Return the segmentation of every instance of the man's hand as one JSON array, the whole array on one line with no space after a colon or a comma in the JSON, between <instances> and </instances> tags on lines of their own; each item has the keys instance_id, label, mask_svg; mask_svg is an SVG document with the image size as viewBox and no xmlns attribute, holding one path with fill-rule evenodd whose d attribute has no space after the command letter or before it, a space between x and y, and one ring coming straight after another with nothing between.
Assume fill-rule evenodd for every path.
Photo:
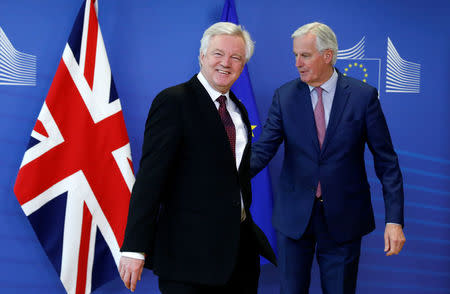
<instances>
[{"instance_id":1,"label":"man's hand","mask_svg":"<svg viewBox=\"0 0 450 294\"><path fill-rule=\"evenodd\" d=\"M137 281L141 279L142 272L145 261L143 260L122 256L120 260L119 266L119 270L120 276L126 287L133 292L136 288Z\"/></svg>"},{"instance_id":2,"label":"man's hand","mask_svg":"<svg viewBox=\"0 0 450 294\"><path fill-rule=\"evenodd\" d=\"M402 229L402 226L399 224L388 223L385 228L384 239L385 243L385 247L384 251L386 252L386 256L397 255L401 251L404 244L406 240Z\"/></svg>"}]
</instances>

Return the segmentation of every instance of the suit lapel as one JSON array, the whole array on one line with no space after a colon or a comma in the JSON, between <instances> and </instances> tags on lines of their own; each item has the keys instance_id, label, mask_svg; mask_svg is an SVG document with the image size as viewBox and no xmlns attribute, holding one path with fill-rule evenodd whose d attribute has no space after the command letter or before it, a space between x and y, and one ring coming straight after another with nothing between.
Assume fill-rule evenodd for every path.
<instances>
[{"instance_id":1,"label":"suit lapel","mask_svg":"<svg viewBox=\"0 0 450 294\"><path fill-rule=\"evenodd\" d=\"M250 123L246 109L242 103L238 100L234 93L230 91L230 98L235 104L238 108L241 114L241 117L246 127L247 131L247 143L244 150L241 162L241 166L247 156L250 156L250 149L252 138L252 132ZM239 169L240 171L240 166Z\"/></svg>"},{"instance_id":2,"label":"suit lapel","mask_svg":"<svg viewBox=\"0 0 450 294\"><path fill-rule=\"evenodd\" d=\"M212 148L216 148L219 154L227 154L226 156L234 157L230 148L227 134L215 105L208 93L195 75L189 82L190 86L193 91L192 99L194 99L197 105L196 108L204 120L205 128L208 132L204 134L210 139ZM233 167L236 171L235 163ZM230 161L232 164L235 161Z\"/></svg>"},{"instance_id":3,"label":"suit lapel","mask_svg":"<svg viewBox=\"0 0 450 294\"><path fill-rule=\"evenodd\" d=\"M244 106L237 98L234 94L234 93L230 91L230 99L235 103L239 110L241 114L242 119L247 129L248 142L250 142L251 136L251 129L250 122L248 116L248 114Z\"/></svg>"},{"instance_id":4,"label":"suit lapel","mask_svg":"<svg viewBox=\"0 0 450 294\"><path fill-rule=\"evenodd\" d=\"M318 139L315 121L313 107L312 109L311 95L310 90L307 84L303 83L298 83L299 93L299 100L292 104L297 108L294 113L298 114L298 117L303 117L305 120L305 126L309 126L309 136L317 152L320 152L320 147ZM297 120L297 116L295 119Z\"/></svg>"},{"instance_id":5,"label":"suit lapel","mask_svg":"<svg viewBox=\"0 0 450 294\"><path fill-rule=\"evenodd\" d=\"M321 152L324 153L329 143L333 136L340 121L342 114L347 102L348 98L350 94L348 87L349 87L342 74L338 73L338 79L335 93L332 105L329 121L327 128L325 137Z\"/></svg>"}]
</instances>

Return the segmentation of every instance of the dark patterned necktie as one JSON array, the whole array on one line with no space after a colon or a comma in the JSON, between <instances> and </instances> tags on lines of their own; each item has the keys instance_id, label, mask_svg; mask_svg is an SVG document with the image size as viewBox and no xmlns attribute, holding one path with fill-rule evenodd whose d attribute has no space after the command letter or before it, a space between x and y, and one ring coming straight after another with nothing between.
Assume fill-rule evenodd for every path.
<instances>
[{"instance_id":1,"label":"dark patterned necktie","mask_svg":"<svg viewBox=\"0 0 450 294\"><path fill-rule=\"evenodd\" d=\"M321 149L324 140L326 129L325 117L323 101L322 96L322 90L324 90L320 87L316 87L315 89L317 93L318 96L318 100L314 110L314 115L315 119L316 127L319 143ZM319 181L316 192L316 197L320 197L322 195L320 181Z\"/></svg>"},{"instance_id":2,"label":"dark patterned necktie","mask_svg":"<svg viewBox=\"0 0 450 294\"><path fill-rule=\"evenodd\" d=\"M235 153L236 133L235 127L232 120L230 115L226 107L226 96L222 95L216 100L219 102L219 106L218 111L226 131L232 152L234 157L236 157Z\"/></svg>"}]
</instances>

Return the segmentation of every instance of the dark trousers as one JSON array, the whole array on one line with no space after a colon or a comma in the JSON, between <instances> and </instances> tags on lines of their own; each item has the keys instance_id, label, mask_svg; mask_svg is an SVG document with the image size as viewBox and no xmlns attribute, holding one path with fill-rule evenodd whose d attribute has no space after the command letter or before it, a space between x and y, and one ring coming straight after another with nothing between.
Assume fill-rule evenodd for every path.
<instances>
[{"instance_id":1,"label":"dark trousers","mask_svg":"<svg viewBox=\"0 0 450 294\"><path fill-rule=\"evenodd\" d=\"M309 292L312 262L315 254L319 265L322 290L324 294L354 294L356 289L356 283L360 253L361 242L361 238L347 243L336 243L331 236L328 231L323 209L323 204L320 200L316 199L314 205L310 221L306 230L302 237L298 240L292 239L278 232L279 266L281 277L281 294L308 294Z\"/></svg>"},{"instance_id":2,"label":"dark trousers","mask_svg":"<svg viewBox=\"0 0 450 294\"><path fill-rule=\"evenodd\" d=\"M229 280L225 285L215 286L204 285L187 283L183 282L159 279L159 288L162 294L247 294L255 294L257 293L260 270L260 257L256 250L256 244L253 239L252 234L244 221L241 226L239 249L236 265Z\"/></svg>"}]
</instances>

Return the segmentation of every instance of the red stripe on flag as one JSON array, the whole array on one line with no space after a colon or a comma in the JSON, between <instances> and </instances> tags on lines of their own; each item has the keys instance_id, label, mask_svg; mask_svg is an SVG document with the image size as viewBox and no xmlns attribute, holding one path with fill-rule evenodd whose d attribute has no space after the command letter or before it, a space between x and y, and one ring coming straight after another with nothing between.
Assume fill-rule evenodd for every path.
<instances>
[{"instance_id":1,"label":"red stripe on flag","mask_svg":"<svg viewBox=\"0 0 450 294\"><path fill-rule=\"evenodd\" d=\"M89 251L91 228L92 220L92 216L85 203L83 206L83 216L81 236L79 252L77 280L76 294L85 294L86 292L87 267Z\"/></svg>"},{"instance_id":2,"label":"red stripe on flag","mask_svg":"<svg viewBox=\"0 0 450 294\"><path fill-rule=\"evenodd\" d=\"M133 171L133 164L131 160L129 159L131 158L127 158L129 164L132 171Z\"/></svg>"},{"instance_id":3,"label":"red stripe on flag","mask_svg":"<svg viewBox=\"0 0 450 294\"><path fill-rule=\"evenodd\" d=\"M48 136L49 136L42 123L40 120L37 120L35 125L34 130L35 131L40 134L48 138Z\"/></svg>"},{"instance_id":4,"label":"red stripe on flag","mask_svg":"<svg viewBox=\"0 0 450 294\"><path fill-rule=\"evenodd\" d=\"M89 21L87 39L86 54L84 75L89 85L92 90L94 76L97 45L98 29L98 22L95 9L93 4L90 0L90 4Z\"/></svg>"}]
</instances>

